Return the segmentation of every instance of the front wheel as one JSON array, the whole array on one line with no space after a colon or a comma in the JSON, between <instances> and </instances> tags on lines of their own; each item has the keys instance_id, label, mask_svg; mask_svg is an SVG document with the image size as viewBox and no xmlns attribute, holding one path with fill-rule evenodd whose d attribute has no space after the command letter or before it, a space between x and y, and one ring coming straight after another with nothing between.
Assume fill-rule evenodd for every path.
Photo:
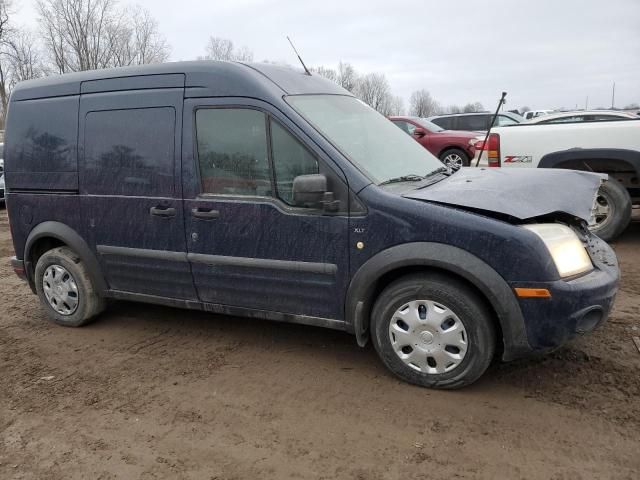
<instances>
[{"instance_id":1,"label":"front wheel","mask_svg":"<svg viewBox=\"0 0 640 480\"><path fill-rule=\"evenodd\" d=\"M470 165L469 157L463 150L454 148L446 150L440 154L440 160L447 166L456 171L462 167L466 167Z\"/></svg>"},{"instance_id":2,"label":"front wheel","mask_svg":"<svg viewBox=\"0 0 640 480\"><path fill-rule=\"evenodd\" d=\"M437 274L423 274L404 277L390 284L377 299L372 312L372 338L376 351L387 368L403 380L423 387L455 389L473 383L483 374L490 364L494 355L496 343L495 332L491 316L484 303L472 289L454 278Z\"/></svg>"},{"instance_id":3,"label":"front wheel","mask_svg":"<svg viewBox=\"0 0 640 480\"><path fill-rule=\"evenodd\" d=\"M628 192L624 186L614 178L611 178L602 184L597 194L593 213L589 228L595 234L606 241L612 241L622 233L627 227L631 221L632 209L631 200Z\"/></svg>"}]
</instances>

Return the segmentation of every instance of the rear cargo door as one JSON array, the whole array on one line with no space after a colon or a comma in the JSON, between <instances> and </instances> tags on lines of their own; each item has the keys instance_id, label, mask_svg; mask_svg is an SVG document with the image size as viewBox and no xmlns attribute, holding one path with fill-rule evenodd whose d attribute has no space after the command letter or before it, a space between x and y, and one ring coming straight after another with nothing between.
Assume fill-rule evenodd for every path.
<instances>
[{"instance_id":1,"label":"rear cargo door","mask_svg":"<svg viewBox=\"0 0 640 480\"><path fill-rule=\"evenodd\" d=\"M82 215L93 246L97 251L111 290L168 298L196 299L195 290L186 255L180 173L180 146L184 77L181 73L91 81L82 83L79 118L79 171Z\"/></svg>"}]
</instances>

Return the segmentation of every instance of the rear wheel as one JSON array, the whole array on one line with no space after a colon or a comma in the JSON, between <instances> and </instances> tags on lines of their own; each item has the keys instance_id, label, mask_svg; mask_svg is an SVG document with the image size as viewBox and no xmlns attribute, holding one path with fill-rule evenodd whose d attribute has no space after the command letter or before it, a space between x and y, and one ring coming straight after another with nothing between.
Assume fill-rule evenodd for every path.
<instances>
[{"instance_id":1,"label":"rear wheel","mask_svg":"<svg viewBox=\"0 0 640 480\"><path fill-rule=\"evenodd\" d=\"M484 304L475 292L454 278L437 274L428 275L424 274L404 277L390 284L379 297L374 306L372 314L372 337L375 348L383 362L393 373L407 382L431 388L459 388L475 382L487 369L494 355L496 342L495 333L491 316Z\"/></svg>"},{"instance_id":2,"label":"rear wheel","mask_svg":"<svg viewBox=\"0 0 640 480\"><path fill-rule=\"evenodd\" d=\"M469 157L464 151L460 149L453 148L444 151L440 155L440 160L447 166L448 166L454 170L458 170L462 167L469 166Z\"/></svg>"},{"instance_id":3,"label":"rear wheel","mask_svg":"<svg viewBox=\"0 0 640 480\"><path fill-rule=\"evenodd\" d=\"M595 206L590 225L591 231L606 241L614 240L617 237L626 229L629 224L631 219L632 209L631 200L628 192L624 186L614 178L609 178L600 188L597 194Z\"/></svg>"},{"instance_id":4,"label":"rear wheel","mask_svg":"<svg viewBox=\"0 0 640 480\"><path fill-rule=\"evenodd\" d=\"M56 323L64 326L79 327L89 322L105 308L105 300L97 294L84 263L69 247L58 247L44 253L38 260L35 270L35 280L37 293L50 318Z\"/></svg>"}]
</instances>

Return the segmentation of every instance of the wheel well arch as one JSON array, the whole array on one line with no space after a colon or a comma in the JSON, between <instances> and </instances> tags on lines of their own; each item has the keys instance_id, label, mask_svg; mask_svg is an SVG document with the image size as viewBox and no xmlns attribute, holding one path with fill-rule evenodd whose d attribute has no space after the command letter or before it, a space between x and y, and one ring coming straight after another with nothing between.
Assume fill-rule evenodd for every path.
<instances>
[{"instance_id":1,"label":"wheel well arch","mask_svg":"<svg viewBox=\"0 0 640 480\"><path fill-rule=\"evenodd\" d=\"M355 334L360 345L364 345L368 338L371 313L375 300L386 286L398 278L413 273L436 272L453 277L468 286L476 293L495 316L495 326L503 347L502 359L508 360L516 357L529 349L522 313L512 290L504 279L493 269L473 254L459 248L448 245L426 242L416 242L396 246L379 253L367 261L355 274L348 289L345 316L347 330Z\"/></svg>"},{"instance_id":2,"label":"wheel well arch","mask_svg":"<svg viewBox=\"0 0 640 480\"><path fill-rule=\"evenodd\" d=\"M444 154L446 152L452 150L457 150L463 152L467 159L471 159L470 158L468 154L462 146L456 145L447 145L443 147L442 147L438 153L438 158Z\"/></svg>"},{"instance_id":3,"label":"wheel well arch","mask_svg":"<svg viewBox=\"0 0 640 480\"><path fill-rule=\"evenodd\" d=\"M34 269L40 257L46 252L57 247L68 246L65 242L58 238L48 236L44 236L35 240L28 251L25 251L25 260L27 260L31 268Z\"/></svg>"},{"instance_id":4,"label":"wheel well arch","mask_svg":"<svg viewBox=\"0 0 640 480\"><path fill-rule=\"evenodd\" d=\"M26 240L24 252L25 270L30 287L35 291L35 280L34 276L36 263L41 256L48 250L62 246L66 246L73 250L86 265L89 275L97 290L101 294L108 289L107 283L102 273L97 259L83 238L73 229L67 225L60 222L48 221L39 224L32 230Z\"/></svg>"},{"instance_id":5,"label":"wheel well arch","mask_svg":"<svg viewBox=\"0 0 640 480\"><path fill-rule=\"evenodd\" d=\"M623 149L570 149L563 151L550 153L541 158L538 167L543 168L558 168L606 173L611 177L622 182L628 187L640 185L640 152Z\"/></svg>"}]
</instances>

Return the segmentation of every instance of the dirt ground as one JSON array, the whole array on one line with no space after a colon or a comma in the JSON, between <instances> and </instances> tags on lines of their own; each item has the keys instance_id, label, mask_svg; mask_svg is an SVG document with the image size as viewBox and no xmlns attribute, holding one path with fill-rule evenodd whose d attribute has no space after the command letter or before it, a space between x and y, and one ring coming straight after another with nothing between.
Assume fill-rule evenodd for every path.
<instances>
[{"instance_id":1,"label":"dirt ground","mask_svg":"<svg viewBox=\"0 0 640 480\"><path fill-rule=\"evenodd\" d=\"M431 391L408 385L389 375L370 347L361 350L350 335L317 328L243 319L123 302L112 304L96 323L81 329L60 328L48 322L35 296L10 270L7 257L13 254L5 209L1 209L0 220L0 479L292 479L453 479L640 479L640 355L631 338L640 334L640 222L635 222L616 246L624 277L614 314L603 328L549 356L493 366L475 386L456 392Z\"/></svg>"}]
</instances>

